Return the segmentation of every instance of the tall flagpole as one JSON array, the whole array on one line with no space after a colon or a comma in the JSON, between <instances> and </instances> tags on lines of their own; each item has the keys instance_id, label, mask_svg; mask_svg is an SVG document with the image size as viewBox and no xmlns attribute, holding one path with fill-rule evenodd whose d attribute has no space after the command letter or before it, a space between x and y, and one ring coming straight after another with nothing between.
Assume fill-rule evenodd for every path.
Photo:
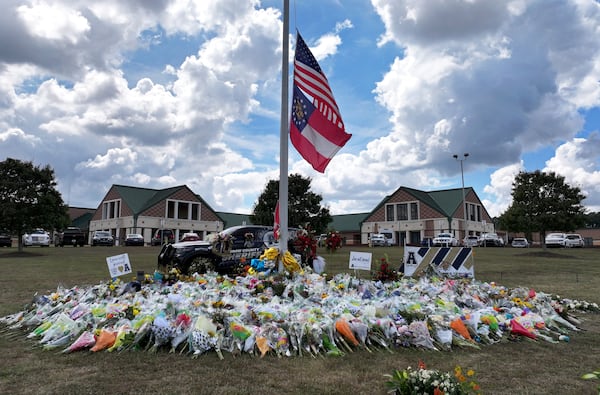
<instances>
[{"instance_id":1,"label":"tall flagpole","mask_svg":"<svg viewBox=\"0 0 600 395\"><path fill-rule=\"evenodd\" d=\"M288 129L289 125L288 112L288 89L289 71L289 0L283 0L283 22L282 45L282 75L281 104L280 137L280 167L279 190L280 237L279 241L279 245L281 256L287 251L288 231ZM279 271L283 270L281 261L279 267Z\"/></svg>"}]
</instances>

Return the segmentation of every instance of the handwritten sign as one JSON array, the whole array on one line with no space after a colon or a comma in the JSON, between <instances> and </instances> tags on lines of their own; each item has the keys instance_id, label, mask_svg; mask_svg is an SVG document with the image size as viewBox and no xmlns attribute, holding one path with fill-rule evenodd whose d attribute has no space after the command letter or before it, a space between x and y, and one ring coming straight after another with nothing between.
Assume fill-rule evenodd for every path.
<instances>
[{"instance_id":1,"label":"handwritten sign","mask_svg":"<svg viewBox=\"0 0 600 395\"><path fill-rule=\"evenodd\" d=\"M123 254L108 257L106 259L110 275L113 278L133 272L132 270L128 255L127 253Z\"/></svg>"},{"instance_id":2,"label":"handwritten sign","mask_svg":"<svg viewBox=\"0 0 600 395\"><path fill-rule=\"evenodd\" d=\"M372 254L365 252L357 252L351 251L350 253L349 268L356 270L366 270L371 271L371 266Z\"/></svg>"}]
</instances>

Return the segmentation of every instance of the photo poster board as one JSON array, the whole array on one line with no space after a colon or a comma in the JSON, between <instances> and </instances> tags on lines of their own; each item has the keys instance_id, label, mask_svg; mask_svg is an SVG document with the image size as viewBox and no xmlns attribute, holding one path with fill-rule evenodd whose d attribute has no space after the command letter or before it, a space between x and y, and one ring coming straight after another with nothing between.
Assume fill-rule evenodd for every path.
<instances>
[{"instance_id":1,"label":"photo poster board","mask_svg":"<svg viewBox=\"0 0 600 395\"><path fill-rule=\"evenodd\" d=\"M472 252L472 248L464 247L424 247L406 246L404 252L403 263L401 269L405 276L412 277L417 277L423 274L430 265L434 268L437 273L444 276L454 278L458 277L465 278L474 278L474 262Z\"/></svg>"},{"instance_id":2,"label":"photo poster board","mask_svg":"<svg viewBox=\"0 0 600 395\"><path fill-rule=\"evenodd\" d=\"M117 255L105 258L106 260L111 278L115 279L119 276L127 274L132 272L132 268L130 263L128 253Z\"/></svg>"},{"instance_id":3,"label":"photo poster board","mask_svg":"<svg viewBox=\"0 0 600 395\"><path fill-rule=\"evenodd\" d=\"M368 252L361 252L351 251L349 261L349 268L354 270L357 276L357 270L365 270L370 271L371 269L372 253Z\"/></svg>"}]
</instances>

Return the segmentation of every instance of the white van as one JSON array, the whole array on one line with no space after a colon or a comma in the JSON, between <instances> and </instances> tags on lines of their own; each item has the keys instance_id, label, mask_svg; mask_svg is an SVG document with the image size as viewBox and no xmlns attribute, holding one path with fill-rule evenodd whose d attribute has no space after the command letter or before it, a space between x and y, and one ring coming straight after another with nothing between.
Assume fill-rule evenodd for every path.
<instances>
[{"instance_id":1,"label":"white van","mask_svg":"<svg viewBox=\"0 0 600 395\"><path fill-rule=\"evenodd\" d=\"M387 245L389 246L397 244L395 238L395 233L393 230L389 229L380 229L379 232L379 234L381 234L385 236Z\"/></svg>"},{"instance_id":2,"label":"white van","mask_svg":"<svg viewBox=\"0 0 600 395\"><path fill-rule=\"evenodd\" d=\"M370 239L370 243L372 247L381 246L389 246L388 241L386 237L382 234L381 233L377 234L372 234Z\"/></svg>"}]
</instances>

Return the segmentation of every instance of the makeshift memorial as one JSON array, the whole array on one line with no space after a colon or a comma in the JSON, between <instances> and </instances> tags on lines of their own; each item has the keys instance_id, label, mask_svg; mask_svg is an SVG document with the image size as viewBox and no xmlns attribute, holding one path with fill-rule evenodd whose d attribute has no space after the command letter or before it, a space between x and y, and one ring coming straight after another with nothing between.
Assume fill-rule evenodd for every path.
<instances>
[{"instance_id":1,"label":"makeshift memorial","mask_svg":"<svg viewBox=\"0 0 600 395\"><path fill-rule=\"evenodd\" d=\"M569 300L528 288L508 288L495 283L480 282L473 279L450 279L427 275L420 278L400 278L393 281L359 279L349 274L339 274L330 278L316 273L308 267L302 269L290 253L286 267L291 270L281 273L255 270L249 263L242 274L232 277L211 272L189 276L173 271L144 276L143 282L113 280L90 286L78 286L68 289L61 287L48 295L36 296L23 311L0 318L0 334L25 330L29 338L45 349L62 349L66 353L84 350L97 352L136 350L177 352L195 357L208 352L215 352L223 359L223 353L288 356L341 356L360 349L370 352L376 349L391 351L403 347L450 351L456 347L477 348L519 338L550 343L565 342L581 327L581 319L574 316L575 312L600 311L596 303ZM279 251L267 251L258 259L268 262L279 257Z\"/></svg>"}]
</instances>

